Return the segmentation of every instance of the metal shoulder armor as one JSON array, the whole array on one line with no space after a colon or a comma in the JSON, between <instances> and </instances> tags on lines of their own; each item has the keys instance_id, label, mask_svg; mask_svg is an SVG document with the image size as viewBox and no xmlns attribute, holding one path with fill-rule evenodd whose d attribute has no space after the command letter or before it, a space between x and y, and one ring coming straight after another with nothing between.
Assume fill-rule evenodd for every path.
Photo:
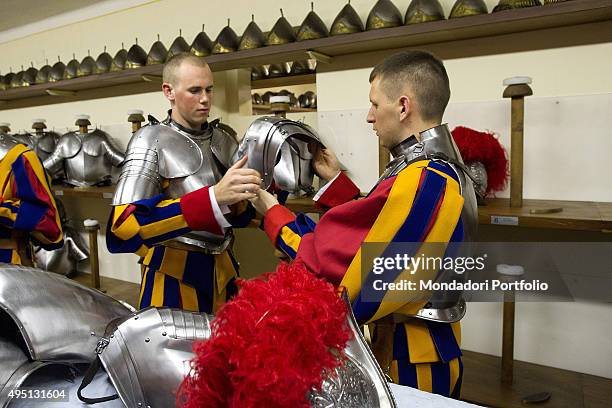
<instances>
[{"instance_id":1,"label":"metal shoulder armor","mask_svg":"<svg viewBox=\"0 0 612 408\"><path fill-rule=\"evenodd\" d=\"M20 142L12 136L0 132L0 160L2 160L11 149L17 145L21 143Z\"/></svg>"},{"instance_id":2,"label":"metal shoulder armor","mask_svg":"<svg viewBox=\"0 0 612 408\"><path fill-rule=\"evenodd\" d=\"M9 319L1 319L0 333L9 333L15 329L26 345L31 360L74 362L89 362L95 357L92 352L96 342L95 334L102 334L109 321L130 314L130 310L117 301L97 291L83 286L60 275L22 266L6 264L0 267L0 314L6 314Z\"/></svg>"},{"instance_id":3,"label":"metal shoulder armor","mask_svg":"<svg viewBox=\"0 0 612 408\"><path fill-rule=\"evenodd\" d=\"M38 149L44 152L49 154L53 152L55 148L57 139L55 137L53 133L46 133L40 136L34 135L33 138L35 138L35 144Z\"/></svg>"},{"instance_id":4,"label":"metal shoulder armor","mask_svg":"<svg viewBox=\"0 0 612 408\"><path fill-rule=\"evenodd\" d=\"M60 158L65 159L73 157L78 154L82 147L82 142L77 133L78 132L70 132L61 136L56 146L55 150Z\"/></svg>"},{"instance_id":5,"label":"metal shoulder armor","mask_svg":"<svg viewBox=\"0 0 612 408\"><path fill-rule=\"evenodd\" d=\"M238 150L237 133L229 126L222 123L218 119L211 122L212 131L211 150L220 163L228 169L237 159L236 155Z\"/></svg>"},{"instance_id":6,"label":"metal shoulder armor","mask_svg":"<svg viewBox=\"0 0 612 408\"><path fill-rule=\"evenodd\" d=\"M201 167L203 159L198 146L188 137L166 125L160 124L143 126L132 137L128 146L112 205L122 205L149 198L162 192L162 178L170 179L189 176L194 173ZM194 151L200 153L194 155Z\"/></svg>"}]
</instances>

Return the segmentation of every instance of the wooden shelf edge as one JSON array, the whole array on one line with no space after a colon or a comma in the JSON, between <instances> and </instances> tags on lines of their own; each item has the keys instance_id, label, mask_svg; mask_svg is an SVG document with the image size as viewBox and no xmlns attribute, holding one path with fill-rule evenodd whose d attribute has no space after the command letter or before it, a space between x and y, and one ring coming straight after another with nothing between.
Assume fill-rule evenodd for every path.
<instances>
[{"instance_id":1,"label":"wooden shelf edge","mask_svg":"<svg viewBox=\"0 0 612 408\"><path fill-rule=\"evenodd\" d=\"M315 72L310 74L296 75L279 77L275 78L269 78L251 81L251 89L254 90L278 87L285 86L289 86L309 84L316 84L316 76Z\"/></svg>"}]
</instances>

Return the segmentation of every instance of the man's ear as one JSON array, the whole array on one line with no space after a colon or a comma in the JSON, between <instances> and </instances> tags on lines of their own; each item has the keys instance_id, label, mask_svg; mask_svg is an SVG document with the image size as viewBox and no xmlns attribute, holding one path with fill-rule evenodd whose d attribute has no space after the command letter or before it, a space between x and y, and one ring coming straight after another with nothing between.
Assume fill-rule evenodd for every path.
<instances>
[{"instance_id":1,"label":"man's ear","mask_svg":"<svg viewBox=\"0 0 612 408\"><path fill-rule=\"evenodd\" d=\"M170 101L174 101L175 99L175 94L173 86L169 83L165 82L162 85L162 90L164 94L165 97Z\"/></svg>"},{"instance_id":2,"label":"man's ear","mask_svg":"<svg viewBox=\"0 0 612 408\"><path fill-rule=\"evenodd\" d=\"M412 109L411 100L409 96L403 95L399 98L399 120L402 121L406 119L407 119L410 114Z\"/></svg>"}]
</instances>

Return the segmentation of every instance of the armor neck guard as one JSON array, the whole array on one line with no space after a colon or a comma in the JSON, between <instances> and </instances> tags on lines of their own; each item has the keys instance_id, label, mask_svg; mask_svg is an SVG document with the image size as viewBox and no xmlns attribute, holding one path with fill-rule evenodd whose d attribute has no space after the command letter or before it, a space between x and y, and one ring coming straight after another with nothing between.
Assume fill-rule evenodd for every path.
<instances>
[{"instance_id":1,"label":"armor neck guard","mask_svg":"<svg viewBox=\"0 0 612 408\"><path fill-rule=\"evenodd\" d=\"M169 110L167 118L162 122L168 126L178 131L191 137L210 137L212 134L211 127L208 122L203 123L200 130L196 130L186 127L171 118L172 110Z\"/></svg>"},{"instance_id":2,"label":"armor neck guard","mask_svg":"<svg viewBox=\"0 0 612 408\"><path fill-rule=\"evenodd\" d=\"M390 150L392 155L396 159L402 156L409 162L420 157L426 158L432 155L444 155L453 161L457 161L462 163L461 157L458 153L458 150L454 143L449 129L447 124L442 124L419 133L420 141L413 135L401 142Z\"/></svg>"}]
</instances>

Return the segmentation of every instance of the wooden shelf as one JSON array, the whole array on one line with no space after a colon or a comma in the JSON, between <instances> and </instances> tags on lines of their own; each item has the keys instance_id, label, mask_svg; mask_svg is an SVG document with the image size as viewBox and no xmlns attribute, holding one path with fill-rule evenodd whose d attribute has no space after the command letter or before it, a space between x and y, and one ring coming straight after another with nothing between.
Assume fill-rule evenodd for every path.
<instances>
[{"instance_id":1,"label":"wooden shelf","mask_svg":"<svg viewBox=\"0 0 612 408\"><path fill-rule=\"evenodd\" d=\"M612 42L612 30L602 24L612 21L612 0L581 0L558 3L550 5L511 10L501 12L371 31L279 45L210 56L206 58L213 71L218 71L312 58L311 50L327 56L334 57L417 46L440 45L449 48L449 56L455 58L493 53L514 52L521 50L549 48L582 44ZM138 68L7 90L0 92L0 110L148 92L159 90L162 65L153 65ZM457 48L454 43L473 39L489 39L494 45ZM565 27L575 28L576 35L559 36L554 33L533 33L537 30L557 29ZM501 42L500 37L510 34L521 34L529 36L529 42L523 37ZM47 90L70 91L76 92L71 96L50 96ZM344 65L331 63L327 69L346 69ZM373 64L369 59L360 58L362 64Z\"/></svg>"},{"instance_id":2,"label":"wooden shelf","mask_svg":"<svg viewBox=\"0 0 612 408\"><path fill-rule=\"evenodd\" d=\"M259 80L255 80L251 82L251 90L272 88L286 86L310 84L316 84L316 74L312 73L313 74L306 74L263 79Z\"/></svg>"},{"instance_id":3,"label":"wooden shelf","mask_svg":"<svg viewBox=\"0 0 612 408\"><path fill-rule=\"evenodd\" d=\"M522 208L510 208L509 199L492 199L486 201L486 205L478 207L479 217L479 223L486 225L510 225L522 227L544 228L607 232L612 232L612 203L568 201L544 200L524 200ZM550 213L542 213L548 210L562 208L562 212Z\"/></svg>"},{"instance_id":4,"label":"wooden shelf","mask_svg":"<svg viewBox=\"0 0 612 408\"><path fill-rule=\"evenodd\" d=\"M58 186L52 186L52 189L55 196L60 197L78 197L91 198L106 199L111 200L113 197L115 189L115 184L110 186L94 187L80 187Z\"/></svg>"},{"instance_id":5,"label":"wooden shelf","mask_svg":"<svg viewBox=\"0 0 612 408\"><path fill-rule=\"evenodd\" d=\"M524 200L523 208L510 208L508 199L491 199L486 201L486 205L478 207L479 224L486 225L499 225L551 229L578 230L612 233L612 203L546 200ZM96 198L109 200L113 197L115 185L102 187L78 187L52 186L55 196ZM315 206L311 198L289 199L286 204L289 209L295 212L322 213L320 209ZM561 212L547 214L542 212L561 207Z\"/></svg>"}]
</instances>

